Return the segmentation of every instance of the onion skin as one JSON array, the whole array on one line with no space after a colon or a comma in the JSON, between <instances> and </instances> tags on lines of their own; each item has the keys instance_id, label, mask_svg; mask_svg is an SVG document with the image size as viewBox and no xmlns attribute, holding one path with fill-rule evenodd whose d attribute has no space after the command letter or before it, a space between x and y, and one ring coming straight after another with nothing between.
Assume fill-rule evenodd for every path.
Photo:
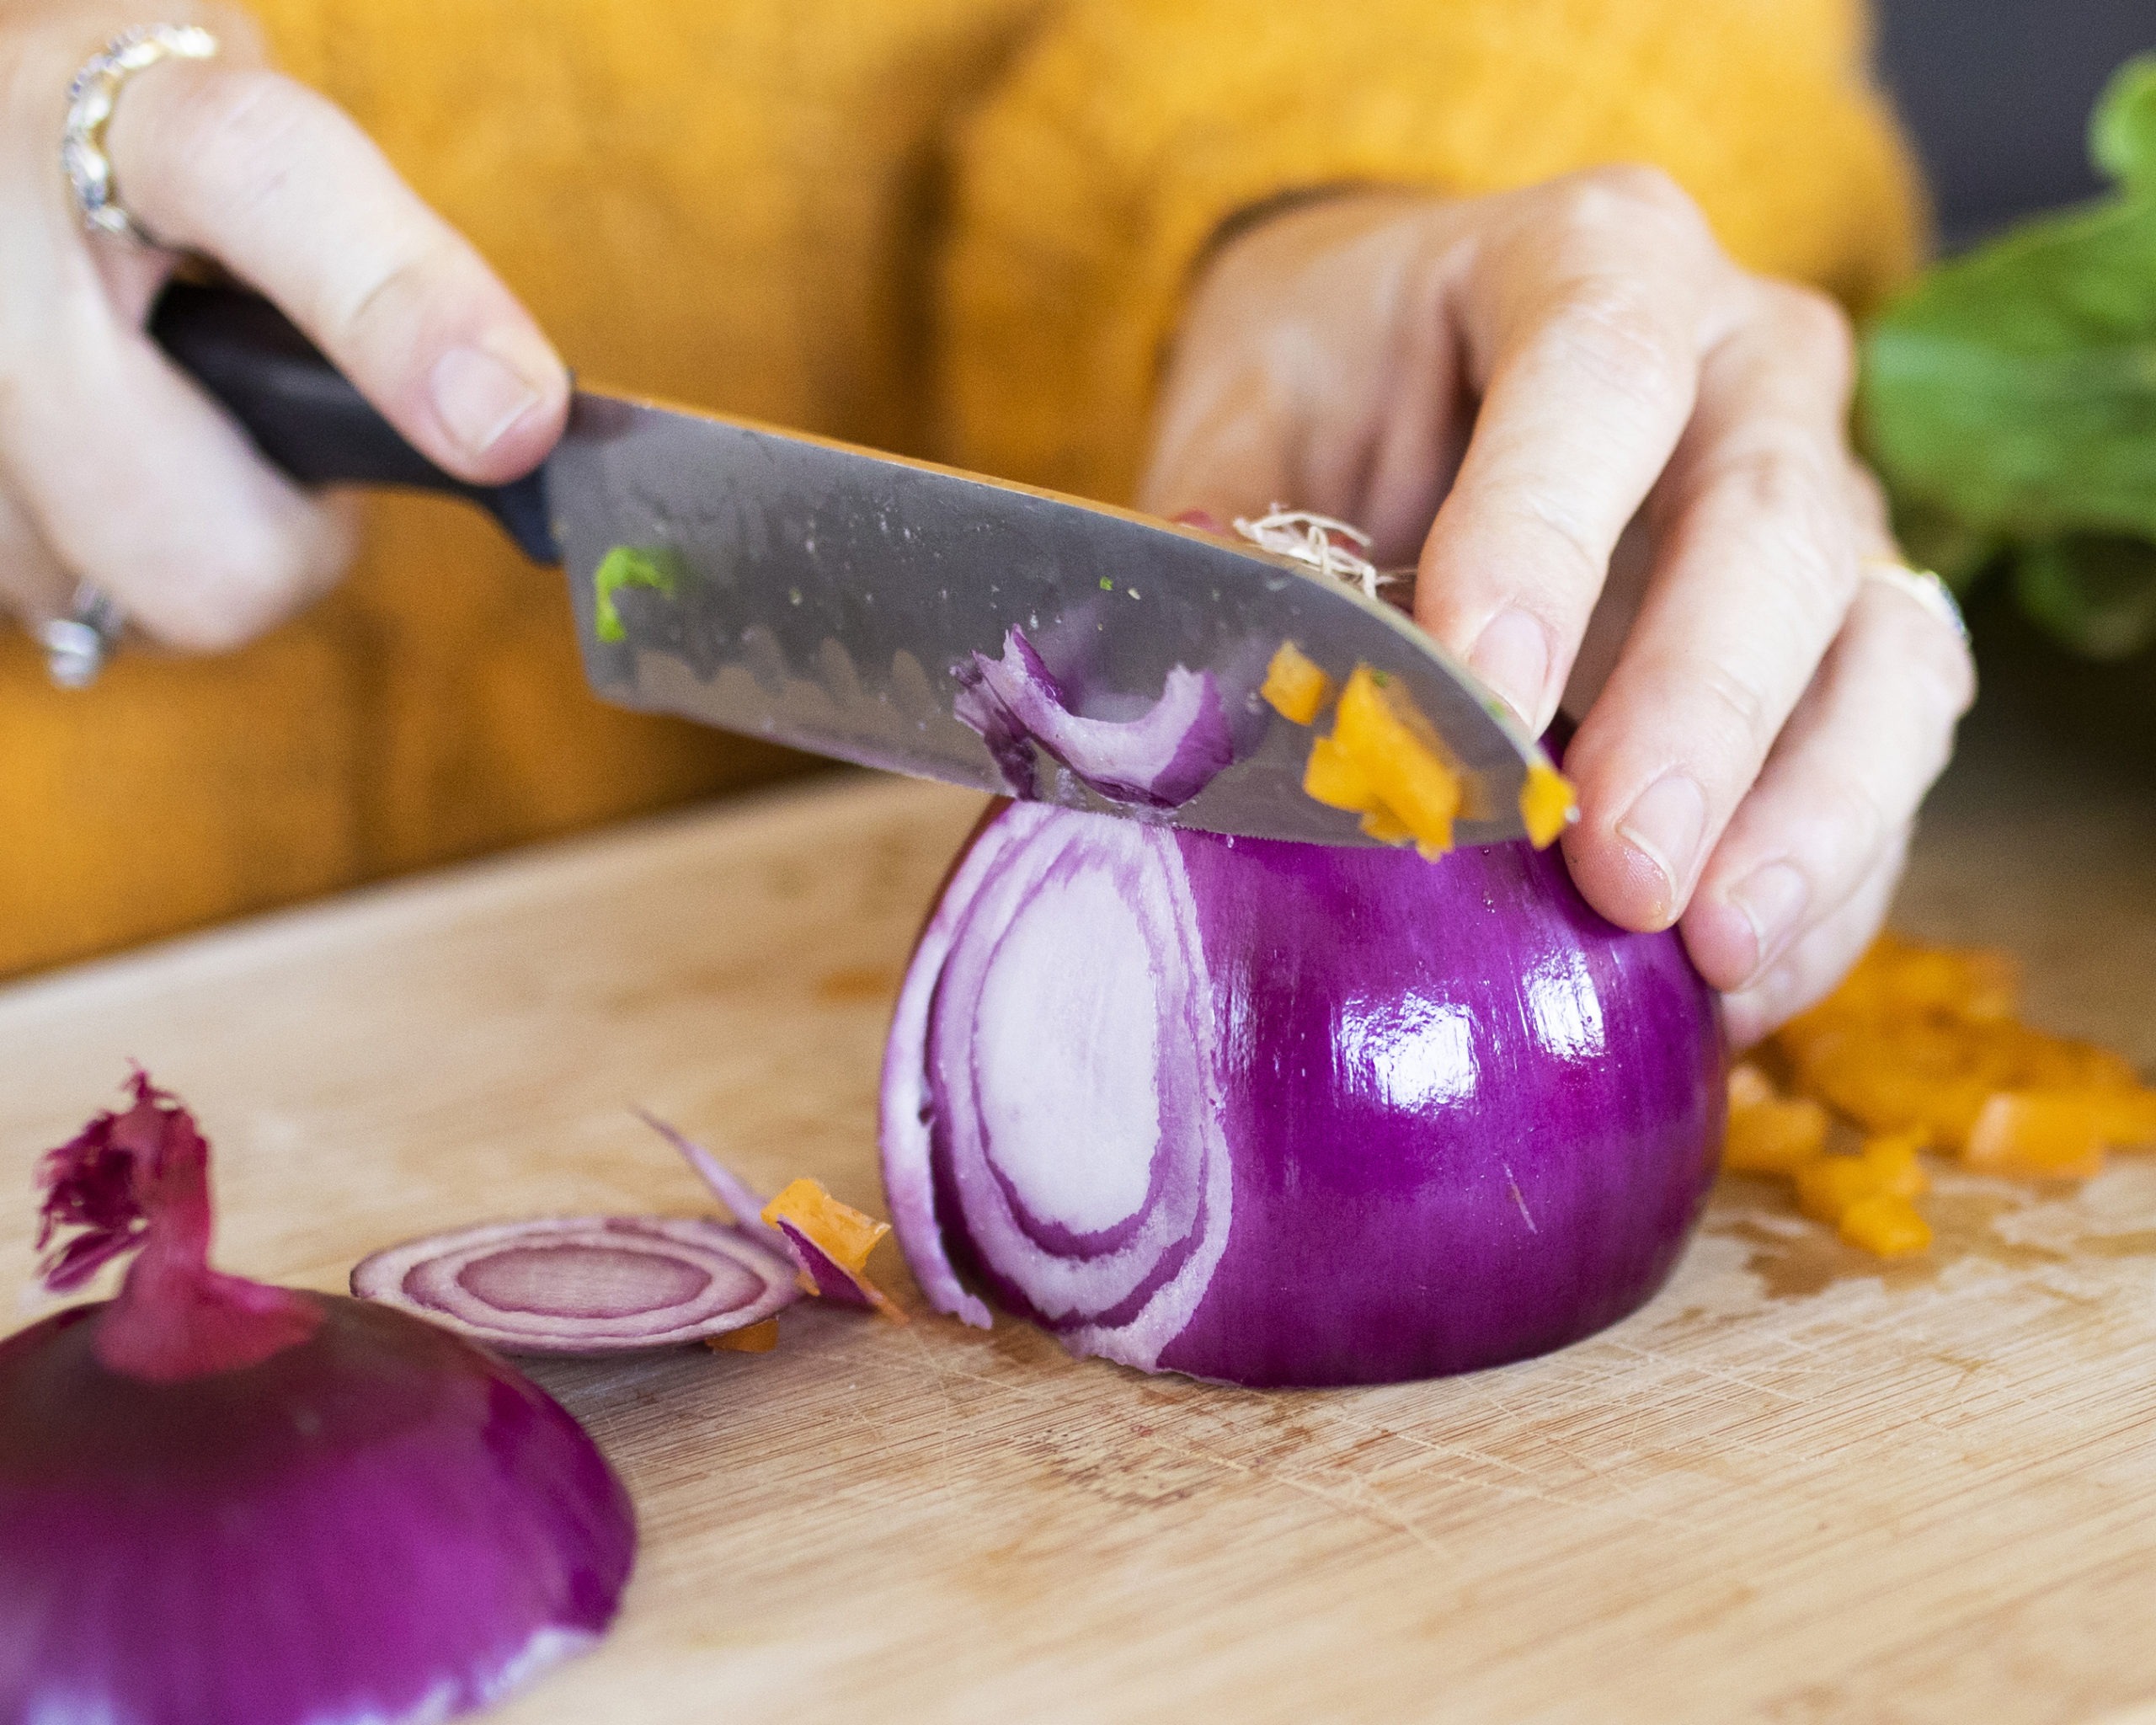
<instances>
[{"instance_id":1,"label":"onion skin","mask_svg":"<svg viewBox=\"0 0 2156 1725\"><path fill-rule=\"evenodd\" d=\"M117 1298L61 1312L0 1342L0 1721L10 1725L370 1725L439 1721L496 1700L534 1672L595 1640L613 1616L633 1560L637 1528L627 1495L590 1438L544 1391L470 1342L403 1312L233 1277L210 1268L209 1146L184 1108L137 1071L130 1108L99 1115L43 1162L45 1284L65 1293L103 1266L134 1255Z\"/></svg>"},{"instance_id":2,"label":"onion skin","mask_svg":"<svg viewBox=\"0 0 2156 1725\"><path fill-rule=\"evenodd\" d=\"M1170 832L1081 812L1012 804L979 830L925 929L901 993L884 1073L883 1148L894 1226L917 1278L937 1309L986 1322L969 1280L1006 1309L1057 1331L1074 1352L1251 1386L1316 1386L1407 1380L1479 1369L1548 1351L1596 1332L1643 1304L1673 1268L1716 1172L1726 1094L1717 1006L1673 933L1629 934L1604 921L1577 895L1557 855L1519 843L1419 856ZM1149 992L1158 1010L1159 1146L1141 1179L1150 1211L1086 1236L1026 1210L1025 1178L1051 1190L1064 1178L983 1128L1011 1083L1111 1103L1131 1078L1100 1055L1118 1013L1076 1011L1054 966L1041 965L1039 1013L1026 1006L1033 979L1007 973L1054 945L1054 930L1022 927L1025 906L1097 876L1145 927L1150 978L1103 982L1110 1005ZM1088 1305L1085 1278L1179 1204L1166 1278L1107 1279L1107 1305ZM993 1044L1028 1049L1033 1071L1007 1083L991 1071ZM1069 970L1108 935L1072 929ZM1022 1022L984 1027L984 994Z\"/></svg>"},{"instance_id":3,"label":"onion skin","mask_svg":"<svg viewBox=\"0 0 2156 1725\"><path fill-rule=\"evenodd\" d=\"M0 1345L0 1719L106 1719L136 1725L300 1725L301 1721L440 1717L488 1703L531 1673L595 1639L612 1616L634 1555L634 1516L622 1487L574 1421L537 1386L463 1340L398 1313L332 1296L303 1295L323 1315L312 1338L248 1367L159 1384L105 1369L94 1356L103 1304L63 1311Z\"/></svg>"}]
</instances>

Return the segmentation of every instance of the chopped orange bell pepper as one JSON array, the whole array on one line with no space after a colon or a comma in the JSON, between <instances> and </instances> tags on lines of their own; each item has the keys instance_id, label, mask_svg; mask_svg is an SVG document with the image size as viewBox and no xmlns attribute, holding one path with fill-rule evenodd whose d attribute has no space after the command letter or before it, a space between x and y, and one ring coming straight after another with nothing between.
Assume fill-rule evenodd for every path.
<instances>
[{"instance_id":1,"label":"chopped orange bell pepper","mask_svg":"<svg viewBox=\"0 0 2156 1725\"><path fill-rule=\"evenodd\" d=\"M889 1224L878 1221L833 1198L818 1180L803 1177L787 1186L762 1210L761 1219L768 1225L782 1227L797 1236L796 1247L804 1240L847 1276L858 1296L883 1315L899 1323L906 1322L905 1313L865 1276L865 1263L876 1244L891 1231ZM814 1275L804 1268L797 1277L805 1292L819 1295L825 1291Z\"/></svg>"},{"instance_id":2,"label":"chopped orange bell pepper","mask_svg":"<svg viewBox=\"0 0 2156 1725\"><path fill-rule=\"evenodd\" d=\"M2016 969L2006 955L1979 949L1929 948L1882 935L1832 996L1783 1028L1775 1039L1798 1095L1823 1103L1872 1135L1859 1156L1820 1156L1792 1170L1806 1213L1834 1223L1852 1243L1890 1254L1921 1249L1929 1232L1910 1203L1924 1188L1918 1151L1933 1145L1956 1153L1970 1170L2031 1178L2085 1178L2100 1170L2105 1149L2156 1143L2156 1093L2119 1055L2089 1043L2048 1034L2015 1020ZM1730 1166L1740 1166L1739 1134L1764 1135L1769 1108L1786 1106L1761 1074L1732 1080Z\"/></svg>"},{"instance_id":3,"label":"chopped orange bell pepper","mask_svg":"<svg viewBox=\"0 0 2156 1725\"><path fill-rule=\"evenodd\" d=\"M1999 1021L2012 1017L2018 990L2018 969L2008 955L1990 949L1926 948L1891 934L1881 934L1860 959L1833 996L1813 1012L1843 1017L1933 1012L1972 1022Z\"/></svg>"},{"instance_id":4,"label":"chopped orange bell pepper","mask_svg":"<svg viewBox=\"0 0 2156 1725\"><path fill-rule=\"evenodd\" d=\"M1882 1257L1893 1258L1922 1252L1930 1246L1933 1236L1929 1224L1908 1199L1883 1192L1855 1202L1843 1213L1835 1226L1845 1242Z\"/></svg>"},{"instance_id":5,"label":"chopped orange bell pepper","mask_svg":"<svg viewBox=\"0 0 2156 1725\"><path fill-rule=\"evenodd\" d=\"M1962 1018L1934 1012L1859 1013L1835 1008L1833 999L1785 1028L1778 1040L1802 1090L1815 1095L1875 1132L1921 1124L1950 1148L1963 1146L1990 1097L2001 1091L2074 1090L2119 1094L2140 1092L2132 1069L2118 1056L2092 1044L2052 1036L2014 1022Z\"/></svg>"},{"instance_id":6,"label":"chopped orange bell pepper","mask_svg":"<svg viewBox=\"0 0 2156 1725\"><path fill-rule=\"evenodd\" d=\"M1284 641L1273 655L1260 692L1262 697L1286 718L1298 724L1310 725L1332 694L1331 679L1291 641Z\"/></svg>"},{"instance_id":7,"label":"chopped orange bell pepper","mask_svg":"<svg viewBox=\"0 0 2156 1725\"><path fill-rule=\"evenodd\" d=\"M2099 1093L2080 1091L2024 1090L1995 1092L1983 1104L1961 1152L1965 1164L1979 1171L2028 1178L2084 1178L2100 1172L2106 1142L2105 1098Z\"/></svg>"},{"instance_id":8,"label":"chopped orange bell pepper","mask_svg":"<svg viewBox=\"0 0 2156 1725\"><path fill-rule=\"evenodd\" d=\"M1875 1135L1864 1140L1858 1158L1870 1172L1879 1193L1912 1200L1927 1190L1929 1183L1918 1156L1929 1145L1929 1136L1921 1128Z\"/></svg>"},{"instance_id":9,"label":"chopped orange bell pepper","mask_svg":"<svg viewBox=\"0 0 2156 1725\"><path fill-rule=\"evenodd\" d=\"M1577 793L1571 782L1544 761L1532 761L1519 794L1519 810L1529 841L1538 849L1545 848L1559 836L1577 814Z\"/></svg>"},{"instance_id":10,"label":"chopped orange bell pepper","mask_svg":"<svg viewBox=\"0 0 2156 1725\"><path fill-rule=\"evenodd\" d=\"M1917 1156L1924 1141L1920 1132L1904 1132L1870 1138L1857 1156L1825 1155L1795 1170L1799 1208L1816 1219L1838 1226L1854 1207L1876 1198L1891 1198L1908 1204L1927 1189L1929 1183Z\"/></svg>"},{"instance_id":11,"label":"chopped orange bell pepper","mask_svg":"<svg viewBox=\"0 0 2156 1725\"><path fill-rule=\"evenodd\" d=\"M2100 1120L2100 1132L2107 1146L2119 1150L2156 1146L2156 1091L2137 1084L2132 1090L2105 1090L2092 1100Z\"/></svg>"},{"instance_id":12,"label":"chopped orange bell pepper","mask_svg":"<svg viewBox=\"0 0 2156 1725\"><path fill-rule=\"evenodd\" d=\"M818 1180L803 1177L791 1183L765 1207L760 1218L770 1226L788 1221L835 1263L850 1272L862 1271L873 1247L891 1231L889 1226L834 1199Z\"/></svg>"},{"instance_id":13,"label":"chopped orange bell pepper","mask_svg":"<svg viewBox=\"0 0 2156 1725\"><path fill-rule=\"evenodd\" d=\"M1427 857L1442 854L1451 844L1452 824L1464 801L1464 786L1436 734L1382 674L1358 665L1341 693L1331 735L1315 741L1305 770L1304 789L1315 800L1364 814L1365 831L1391 843L1412 839Z\"/></svg>"},{"instance_id":14,"label":"chopped orange bell pepper","mask_svg":"<svg viewBox=\"0 0 2156 1725\"><path fill-rule=\"evenodd\" d=\"M706 1345L714 1350L758 1353L771 1351L776 1348L778 1339L778 1323L775 1317L707 1338Z\"/></svg>"},{"instance_id":15,"label":"chopped orange bell pepper","mask_svg":"<svg viewBox=\"0 0 2156 1725\"><path fill-rule=\"evenodd\" d=\"M1829 1121L1825 1108L1808 1098L1781 1098L1756 1067L1739 1064L1729 1075L1730 1104L1722 1166L1735 1172L1792 1176L1799 1167L1823 1154Z\"/></svg>"},{"instance_id":16,"label":"chopped orange bell pepper","mask_svg":"<svg viewBox=\"0 0 2156 1725\"><path fill-rule=\"evenodd\" d=\"M1379 800L1368 772L1331 737L1315 738L1305 766L1303 789L1314 799L1326 805L1360 813L1374 808Z\"/></svg>"},{"instance_id":17,"label":"chopped orange bell pepper","mask_svg":"<svg viewBox=\"0 0 2156 1725\"><path fill-rule=\"evenodd\" d=\"M1879 1183L1857 1156L1842 1155L1822 1156L1798 1168L1795 1176L1799 1207L1806 1215L1830 1226L1838 1224L1844 1213L1862 1199L1881 1195Z\"/></svg>"}]
</instances>

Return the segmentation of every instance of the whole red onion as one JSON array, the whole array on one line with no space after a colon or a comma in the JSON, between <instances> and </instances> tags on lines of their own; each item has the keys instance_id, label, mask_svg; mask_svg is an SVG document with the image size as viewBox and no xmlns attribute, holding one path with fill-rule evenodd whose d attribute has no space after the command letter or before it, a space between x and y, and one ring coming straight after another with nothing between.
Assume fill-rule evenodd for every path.
<instances>
[{"instance_id":1,"label":"whole red onion","mask_svg":"<svg viewBox=\"0 0 2156 1725\"><path fill-rule=\"evenodd\" d=\"M982 1325L990 1312L969 1281L1084 1354L1252 1386L1321 1386L1408 1379L1485 1367L1560 1347L1615 1321L1649 1298L1672 1268L1715 1173L1726 1098L1716 1004L1673 933L1628 934L1599 918L1577 894L1558 856L1521 843L1455 851L1433 862L1408 852L1239 840L1017 803L985 821L954 868L912 957L889 1044L883 1086L883 1163L897 1235L932 1304Z\"/></svg>"},{"instance_id":2,"label":"whole red onion","mask_svg":"<svg viewBox=\"0 0 2156 1725\"><path fill-rule=\"evenodd\" d=\"M139 1074L131 1108L102 1116L47 1160L45 1233L80 1230L47 1259L47 1284L65 1292L121 1254L138 1253L115 1300L66 1311L0 1343L0 1720L147 1725L315 1725L313 1722L437 1719L491 1701L530 1674L598 1637L614 1614L634 1555L634 1517L625 1492L588 1436L539 1386L468 1342L401 1312L227 1276L209 1268L208 1149L187 1113Z\"/></svg>"}]
</instances>

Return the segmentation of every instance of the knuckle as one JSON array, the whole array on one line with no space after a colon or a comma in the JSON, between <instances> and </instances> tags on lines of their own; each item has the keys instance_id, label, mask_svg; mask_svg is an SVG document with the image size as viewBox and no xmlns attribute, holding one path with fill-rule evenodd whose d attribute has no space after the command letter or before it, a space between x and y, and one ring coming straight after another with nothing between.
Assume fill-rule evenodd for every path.
<instances>
[{"instance_id":1,"label":"knuckle","mask_svg":"<svg viewBox=\"0 0 2156 1725\"><path fill-rule=\"evenodd\" d=\"M1924 697L1920 704L1927 711L1944 748L1955 724L1973 702L1977 691L1977 671L1970 648L1946 619L1919 598L1878 580L1865 582L1866 607L1875 614L1884 609L1890 619L1887 650L1902 669L1903 681Z\"/></svg>"},{"instance_id":2,"label":"knuckle","mask_svg":"<svg viewBox=\"0 0 2156 1725\"><path fill-rule=\"evenodd\" d=\"M1695 505L1703 516L1714 521L1718 538L1750 542L1760 565L1782 573L1773 590L1792 608L1790 621L1823 643L1848 611L1860 575L1850 545L1847 515L1834 480L1815 451L1794 439L1758 440L1725 454L1704 474Z\"/></svg>"},{"instance_id":3,"label":"knuckle","mask_svg":"<svg viewBox=\"0 0 2156 1725\"><path fill-rule=\"evenodd\" d=\"M1694 199L1664 168L1649 164L1625 163L1587 168L1553 183L1549 189L1561 227L1574 235L1619 245L1630 255L1656 259L1665 272L1672 266L1694 272L1721 257L1720 247L1704 214Z\"/></svg>"},{"instance_id":4,"label":"knuckle","mask_svg":"<svg viewBox=\"0 0 2156 1725\"><path fill-rule=\"evenodd\" d=\"M444 255L440 248L424 246L415 250L386 250L371 269L360 273L344 286L337 302L325 308L325 318L333 344L365 348L379 331L385 339L404 342L438 282Z\"/></svg>"},{"instance_id":5,"label":"knuckle","mask_svg":"<svg viewBox=\"0 0 2156 1725\"><path fill-rule=\"evenodd\" d=\"M1674 222L1704 225L1704 220L1694 200L1667 170L1657 165L1642 163L1620 163L1597 166L1572 177L1573 186L1589 201L1585 207L1597 214L1614 213L1634 219L1643 211Z\"/></svg>"},{"instance_id":6,"label":"knuckle","mask_svg":"<svg viewBox=\"0 0 2156 1725\"><path fill-rule=\"evenodd\" d=\"M1860 878L1876 864L1896 825L1908 811L1890 812L1882 803L1880 788L1866 775L1854 775L1838 780L1825 789L1816 832L1827 841L1827 846L1837 861L1833 871L1839 884Z\"/></svg>"},{"instance_id":7,"label":"knuckle","mask_svg":"<svg viewBox=\"0 0 2156 1725\"><path fill-rule=\"evenodd\" d=\"M170 132L161 140L157 158L163 162L169 199L195 227L211 217L241 221L275 204L308 156L307 136L319 123L322 102L305 88L264 68L241 66L196 78L165 116Z\"/></svg>"},{"instance_id":8,"label":"knuckle","mask_svg":"<svg viewBox=\"0 0 2156 1725\"><path fill-rule=\"evenodd\" d=\"M1722 760L1755 765L1769 740L1769 717L1764 692L1734 668L1717 661L1707 661L1698 667L1692 681L1700 706L1693 734Z\"/></svg>"},{"instance_id":9,"label":"knuckle","mask_svg":"<svg viewBox=\"0 0 2156 1725\"><path fill-rule=\"evenodd\" d=\"M1601 579L1604 561L1604 553L1586 523L1546 490L1538 489L1521 499L1517 519L1556 553L1560 561L1570 566L1561 584L1567 590L1592 592Z\"/></svg>"},{"instance_id":10,"label":"knuckle","mask_svg":"<svg viewBox=\"0 0 2156 1725\"><path fill-rule=\"evenodd\" d=\"M1550 320L1550 339L1560 347L1568 362L1585 370L1598 383L1626 391L1673 391L1688 377L1690 342L1657 302L1648 282L1603 272L1573 281Z\"/></svg>"},{"instance_id":11,"label":"knuckle","mask_svg":"<svg viewBox=\"0 0 2156 1725\"><path fill-rule=\"evenodd\" d=\"M1857 346L1853 325L1844 308L1829 295L1808 286L1786 281L1770 281L1765 286L1776 341L1786 362L1812 375L1832 378L1840 393L1845 395L1854 377Z\"/></svg>"}]
</instances>

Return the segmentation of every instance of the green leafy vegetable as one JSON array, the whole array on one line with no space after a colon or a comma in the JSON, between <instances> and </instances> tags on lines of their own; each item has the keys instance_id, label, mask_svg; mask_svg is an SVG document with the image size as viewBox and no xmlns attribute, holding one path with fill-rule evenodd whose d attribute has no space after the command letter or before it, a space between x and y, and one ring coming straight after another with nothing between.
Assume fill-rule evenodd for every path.
<instances>
[{"instance_id":1,"label":"green leafy vegetable","mask_svg":"<svg viewBox=\"0 0 2156 1725\"><path fill-rule=\"evenodd\" d=\"M2009 565L2023 608L2066 644L2093 656L2126 657L2156 637L2156 55L2143 55L2115 73L2090 122L2090 153L2118 190L2085 206L2032 219L1968 255L1935 269L1866 332L1859 425L1869 452L1888 483L1905 543L1960 586L1996 562Z\"/></svg>"},{"instance_id":2,"label":"green leafy vegetable","mask_svg":"<svg viewBox=\"0 0 2156 1725\"><path fill-rule=\"evenodd\" d=\"M677 595L683 571L680 553L670 547L640 547L617 545L605 554L595 574L595 633L600 641L623 643L627 635L615 597L623 588L638 587L654 590L670 598Z\"/></svg>"},{"instance_id":3,"label":"green leafy vegetable","mask_svg":"<svg viewBox=\"0 0 2156 1725\"><path fill-rule=\"evenodd\" d=\"M2132 58L2116 73L2099 102L2090 124L2090 153L2099 170L2134 194L2144 196L2156 195L2156 52Z\"/></svg>"}]
</instances>

